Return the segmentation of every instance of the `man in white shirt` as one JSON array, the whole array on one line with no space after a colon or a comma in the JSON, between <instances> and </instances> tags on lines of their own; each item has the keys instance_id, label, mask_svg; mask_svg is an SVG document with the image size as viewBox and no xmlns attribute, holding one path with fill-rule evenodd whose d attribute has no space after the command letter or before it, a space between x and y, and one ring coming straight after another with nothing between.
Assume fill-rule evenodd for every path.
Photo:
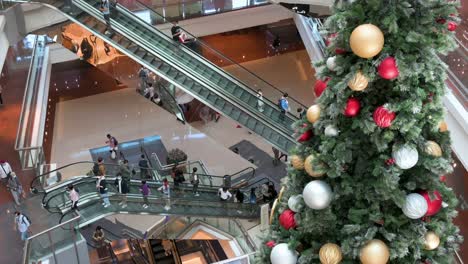
<instances>
[{"instance_id":1,"label":"man in white shirt","mask_svg":"<svg viewBox=\"0 0 468 264\"><path fill-rule=\"evenodd\" d=\"M229 191L227 187L223 187L218 190L218 194L221 200L221 201L225 201L229 200L232 196L232 195Z\"/></svg>"},{"instance_id":2,"label":"man in white shirt","mask_svg":"<svg viewBox=\"0 0 468 264\"><path fill-rule=\"evenodd\" d=\"M23 241L27 240L28 236L28 231L29 227L31 224L28 218L24 215L17 211L15 213L15 229L17 229L21 234L21 238Z\"/></svg>"}]
</instances>

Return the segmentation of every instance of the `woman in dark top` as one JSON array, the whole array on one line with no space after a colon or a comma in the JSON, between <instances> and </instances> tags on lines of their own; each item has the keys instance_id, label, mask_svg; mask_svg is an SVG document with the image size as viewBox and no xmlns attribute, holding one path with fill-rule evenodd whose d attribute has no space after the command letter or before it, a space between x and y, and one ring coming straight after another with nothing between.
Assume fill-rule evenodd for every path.
<instances>
[{"instance_id":1,"label":"woman in dark top","mask_svg":"<svg viewBox=\"0 0 468 264\"><path fill-rule=\"evenodd\" d=\"M244 196L243 192L239 189L236 191L235 198L236 196L236 201L239 203L243 203L244 201Z\"/></svg>"}]
</instances>

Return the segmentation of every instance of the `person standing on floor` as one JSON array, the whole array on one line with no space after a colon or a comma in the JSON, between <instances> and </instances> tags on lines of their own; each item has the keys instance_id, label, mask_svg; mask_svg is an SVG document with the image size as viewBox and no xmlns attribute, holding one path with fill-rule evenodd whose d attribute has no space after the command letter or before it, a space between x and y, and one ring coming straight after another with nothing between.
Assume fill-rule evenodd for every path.
<instances>
[{"instance_id":1,"label":"person standing on floor","mask_svg":"<svg viewBox=\"0 0 468 264\"><path fill-rule=\"evenodd\" d=\"M106 25L105 34L108 35L112 33L111 29L110 14L110 5L109 0L101 0L100 6L100 10L102 13L106 22Z\"/></svg>"},{"instance_id":2,"label":"person standing on floor","mask_svg":"<svg viewBox=\"0 0 468 264\"><path fill-rule=\"evenodd\" d=\"M97 163L98 167L98 171L97 176L105 176L106 174L106 169L104 163L104 161L102 157L98 157Z\"/></svg>"},{"instance_id":3,"label":"person standing on floor","mask_svg":"<svg viewBox=\"0 0 468 264\"><path fill-rule=\"evenodd\" d=\"M256 95L258 99L257 100L257 107L260 112L263 112L264 111L264 107L263 94L261 89L258 89L257 91L257 95Z\"/></svg>"},{"instance_id":4,"label":"person standing on floor","mask_svg":"<svg viewBox=\"0 0 468 264\"><path fill-rule=\"evenodd\" d=\"M138 165L140 168L140 178L142 179L146 179L150 178L150 176L149 163L147 159L146 159L144 154L141 154L140 159Z\"/></svg>"},{"instance_id":5,"label":"person standing on floor","mask_svg":"<svg viewBox=\"0 0 468 264\"><path fill-rule=\"evenodd\" d=\"M232 196L232 195L229 191L227 187L223 187L218 190L218 196L219 196L221 201L228 201Z\"/></svg>"},{"instance_id":6,"label":"person standing on floor","mask_svg":"<svg viewBox=\"0 0 468 264\"><path fill-rule=\"evenodd\" d=\"M73 185L69 185L68 187L70 202L71 200L71 210L79 210L78 208L79 194L75 187Z\"/></svg>"},{"instance_id":7,"label":"person standing on floor","mask_svg":"<svg viewBox=\"0 0 468 264\"><path fill-rule=\"evenodd\" d=\"M8 179L10 178L12 173L13 173L12 169L10 165L7 161L3 160L0 160L0 179L2 183L6 185L8 183Z\"/></svg>"},{"instance_id":8,"label":"person standing on floor","mask_svg":"<svg viewBox=\"0 0 468 264\"><path fill-rule=\"evenodd\" d=\"M199 179L199 175L197 173L197 169L196 167L192 169L191 180L192 185L193 183L193 192L194 196L199 196L200 194L198 192Z\"/></svg>"},{"instance_id":9,"label":"person standing on floor","mask_svg":"<svg viewBox=\"0 0 468 264\"><path fill-rule=\"evenodd\" d=\"M0 105L1 105L5 104L3 103L2 92L3 88L1 84L0 85Z\"/></svg>"},{"instance_id":10,"label":"person standing on floor","mask_svg":"<svg viewBox=\"0 0 468 264\"><path fill-rule=\"evenodd\" d=\"M249 200L250 204L256 204L257 200L257 197L255 191L256 189L255 188L251 188L250 193L250 195Z\"/></svg>"},{"instance_id":11,"label":"person standing on floor","mask_svg":"<svg viewBox=\"0 0 468 264\"><path fill-rule=\"evenodd\" d=\"M146 88L146 87L149 71L143 66L139 69L138 74L138 75L140 79L140 90L144 92Z\"/></svg>"},{"instance_id":12,"label":"person standing on floor","mask_svg":"<svg viewBox=\"0 0 468 264\"><path fill-rule=\"evenodd\" d=\"M235 193L235 202L239 203L243 203L244 201L245 196L244 196L243 192L239 189L237 189Z\"/></svg>"},{"instance_id":13,"label":"person standing on floor","mask_svg":"<svg viewBox=\"0 0 468 264\"><path fill-rule=\"evenodd\" d=\"M286 93L284 93L282 97L279 100L279 105L282 115L280 115L281 120L284 120L286 115L290 110L288 99L288 94Z\"/></svg>"},{"instance_id":14,"label":"person standing on floor","mask_svg":"<svg viewBox=\"0 0 468 264\"><path fill-rule=\"evenodd\" d=\"M128 160L124 160L122 164L120 165L119 170L119 174L121 177L121 189L122 201L118 204L122 206L122 208L126 208L127 206L127 194L129 193L130 189L131 170L128 164Z\"/></svg>"},{"instance_id":15,"label":"person standing on floor","mask_svg":"<svg viewBox=\"0 0 468 264\"><path fill-rule=\"evenodd\" d=\"M23 187L22 186L19 180L14 172L11 172L11 176L7 178L8 180L7 184L7 188L11 193L13 197L16 204L17 205L19 206L20 205L21 197L23 197L24 193Z\"/></svg>"},{"instance_id":16,"label":"person standing on floor","mask_svg":"<svg viewBox=\"0 0 468 264\"><path fill-rule=\"evenodd\" d=\"M22 241L26 241L28 237L29 229L31 222L27 216L23 214L18 211L16 211L15 214L15 230L17 230L20 232Z\"/></svg>"},{"instance_id":17,"label":"person standing on floor","mask_svg":"<svg viewBox=\"0 0 468 264\"><path fill-rule=\"evenodd\" d=\"M97 248L104 246L105 238L105 234L101 226L97 226L93 234L93 239Z\"/></svg>"},{"instance_id":18,"label":"person standing on floor","mask_svg":"<svg viewBox=\"0 0 468 264\"><path fill-rule=\"evenodd\" d=\"M108 140L105 143L109 145L110 149L111 158L114 159L117 157L118 146L118 142L117 139L110 134L107 134L106 136Z\"/></svg>"},{"instance_id":19,"label":"person standing on floor","mask_svg":"<svg viewBox=\"0 0 468 264\"><path fill-rule=\"evenodd\" d=\"M107 184L106 180L104 176L99 176L98 182L97 184L97 188L100 195L103 200L102 206L103 204L104 208L106 208L111 205L109 200L109 196L108 191Z\"/></svg>"},{"instance_id":20,"label":"person standing on floor","mask_svg":"<svg viewBox=\"0 0 468 264\"><path fill-rule=\"evenodd\" d=\"M150 190L149 186L145 180L144 180L141 182L142 184L140 188L140 192L142 193L144 202L142 206L145 209L149 207L149 204L148 197L150 194Z\"/></svg>"}]
</instances>

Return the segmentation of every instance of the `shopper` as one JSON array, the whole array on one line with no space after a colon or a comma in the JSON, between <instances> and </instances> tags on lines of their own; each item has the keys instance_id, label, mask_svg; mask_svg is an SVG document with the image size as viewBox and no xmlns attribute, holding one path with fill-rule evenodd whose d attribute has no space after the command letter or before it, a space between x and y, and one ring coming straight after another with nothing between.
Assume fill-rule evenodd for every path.
<instances>
[{"instance_id":1,"label":"shopper","mask_svg":"<svg viewBox=\"0 0 468 264\"><path fill-rule=\"evenodd\" d=\"M130 168L128 164L128 160L124 160L122 164L120 165L119 170L119 174L121 177L121 185L120 187L121 189L122 201L118 204L121 205L123 209L127 207L127 194L129 193L130 189L131 172Z\"/></svg>"},{"instance_id":2,"label":"shopper","mask_svg":"<svg viewBox=\"0 0 468 264\"><path fill-rule=\"evenodd\" d=\"M181 34L181 30L180 26L179 26L177 21L176 20L171 28L171 32L173 40L178 42L179 40L179 35Z\"/></svg>"},{"instance_id":3,"label":"shopper","mask_svg":"<svg viewBox=\"0 0 468 264\"><path fill-rule=\"evenodd\" d=\"M11 177L12 172L13 172L11 167L9 163L8 162L4 160L0 160L0 179L2 183L6 185L8 181L8 178Z\"/></svg>"},{"instance_id":4,"label":"shopper","mask_svg":"<svg viewBox=\"0 0 468 264\"><path fill-rule=\"evenodd\" d=\"M95 243L97 249L105 245L105 234L101 226L97 226L93 234L93 239Z\"/></svg>"},{"instance_id":5,"label":"shopper","mask_svg":"<svg viewBox=\"0 0 468 264\"><path fill-rule=\"evenodd\" d=\"M118 142L117 139L110 134L106 134L108 135L106 136L108 140L105 143L109 145L110 150L109 151L111 155L111 158L114 159L117 157L118 146Z\"/></svg>"},{"instance_id":6,"label":"shopper","mask_svg":"<svg viewBox=\"0 0 468 264\"><path fill-rule=\"evenodd\" d=\"M21 197L25 194L21 184L19 180L14 172L11 172L10 177L7 177L7 189L10 190L16 204L17 205L19 206L20 205Z\"/></svg>"},{"instance_id":7,"label":"shopper","mask_svg":"<svg viewBox=\"0 0 468 264\"><path fill-rule=\"evenodd\" d=\"M145 98L150 99L152 101L153 101L155 94L155 90L152 83L150 82L151 83L147 83L147 87L144 91L144 94Z\"/></svg>"},{"instance_id":8,"label":"shopper","mask_svg":"<svg viewBox=\"0 0 468 264\"><path fill-rule=\"evenodd\" d=\"M149 204L148 197L150 194L150 190L149 186L145 180L144 180L141 182L142 184L140 188L140 192L142 193L144 202L142 206L145 209L149 207Z\"/></svg>"},{"instance_id":9,"label":"shopper","mask_svg":"<svg viewBox=\"0 0 468 264\"><path fill-rule=\"evenodd\" d=\"M194 196L199 196L200 194L198 192L199 179L199 175L197 173L197 169L196 167L192 169L191 180L192 185L193 183L193 192Z\"/></svg>"},{"instance_id":10,"label":"shopper","mask_svg":"<svg viewBox=\"0 0 468 264\"><path fill-rule=\"evenodd\" d=\"M105 34L108 35L112 33L111 31L110 12L110 5L109 0L101 0L100 6L100 10L102 13L106 22L106 25Z\"/></svg>"},{"instance_id":11,"label":"shopper","mask_svg":"<svg viewBox=\"0 0 468 264\"><path fill-rule=\"evenodd\" d=\"M244 201L245 196L244 196L243 192L239 189L237 189L235 193L235 202L239 203L243 203Z\"/></svg>"},{"instance_id":12,"label":"shopper","mask_svg":"<svg viewBox=\"0 0 468 264\"><path fill-rule=\"evenodd\" d=\"M20 232L21 236L21 240L25 241L28 238L29 228L31 224L31 222L29 218L25 215L21 213L18 211L16 211L15 214L15 230L17 230Z\"/></svg>"},{"instance_id":13,"label":"shopper","mask_svg":"<svg viewBox=\"0 0 468 264\"><path fill-rule=\"evenodd\" d=\"M255 193L256 188L251 188L250 193L249 202L252 204L256 204L257 200L256 191Z\"/></svg>"},{"instance_id":14,"label":"shopper","mask_svg":"<svg viewBox=\"0 0 468 264\"><path fill-rule=\"evenodd\" d=\"M268 191L270 202L269 200L270 207L271 209L274 201L278 196L278 194L273 183L269 183L268 186Z\"/></svg>"},{"instance_id":15,"label":"shopper","mask_svg":"<svg viewBox=\"0 0 468 264\"><path fill-rule=\"evenodd\" d=\"M164 194L169 197L170 195L170 188L169 181L165 178L164 178L162 186L157 189L162 192Z\"/></svg>"},{"instance_id":16,"label":"shopper","mask_svg":"<svg viewBox=\"0 0 468 264\"><path fill-rule=\"evenodd\" d=\"M71 200L71 209L74 210L78 210L79 193L73 185L69 185L68 187L70 202Z\"/></svg>"},{"instance_id":17,"label":"shopper","mask_svg":"<svg viewBox=\"0 0 468 264\"><path fill-rule=\"evenodd\" d=\"M219 196L221 201L228 201L232 196L232 195L229 191L227 187L223 187L218 190L218 196Z\"/></svg>"},{"instance_id":18,"label":"shopper","mask_svg":"<svg viewBox=\"0 0 468 264\"><path fill-rule=\"evenodd\" d=\"M263 112L264 111L264 107L263 94L261 89L258 89L257 91L257 95L256 95L258 99L257 100L257 107L260 112Z\"/></svg>"},{"instance_id":19,"label":"shopper","mask_svg":"<svg viewBox=\"0 0 468 264\"><path fill-rule=\"evenodd\" d=\"M140 159L138 165L140 169L140 178L142 179L146 179L150 178L150 174L149 163L147 159L146 159L144 154L141 154Z\"/></svg>"},{"instance_id":20,"label":"shopper","mask_svg":"<svg viewBox=\"0 0 468 264\"><path fill-rule=\"evenodd\" d=\"M104 159L102 157L98 157L97 164L98 165L97 176L105 176L106 174L106 169L104 163Z\"/></svg>"},{"instance_id":21,"label":"shopper","mask_svg":"<svg viewBox=\"0 0 468 264\"><path fill-rule=\"evenodd\" d=\"M262 197L264 202L269 203L271 200L272 202L272 194L269 190L269 188L268 184L264 183L263 185L262 183L261 189Z\"/></svg>"},{"instance_id":22,"label":"shopper","mask_svg":"<svg viewBox=\"0 0 468 264\"><path fill-rule=\"evenodd\" d=\"M301 118L301 119L305 116L307 111L306 110L302 108L298 108L297 111L299 118Z\"/></svg>"},{"instance_id":23,"label":"shopper","mask_svg":"<svg viewBox=\"0 0 468 264\"><path fill-rule=\"evenodd\" d=\"M288 99L288 94L286 93L285 92L281 98L280 98L278 102L282 115L280 115L280 119L283 120L284 120L286 115L290 110Z\"/></svg>"},{"instance_id":24,"label":"shopper","mask_svg":"<svg viewBox=\"0 0 468 264\"><path fill-rule=\"evenodd\" d=\"M0 83L0 105L3 105L2 91L3 89L2 85Z\"/></svg>"},{"instance_id":25,"label":"shopper","mask_svg":"<svg viewBox=\"0 0 468 264\"><path fill-rule=\"evenodd\" d=\"M138 72L138 75L140 79L140 90L144 92L146 88L147 81L149 73L148 69L147 69L143 66L142 65Z\"/></svg>"},{"instance_id":26,"label":"shopper","mask_svg":"<svg viewBox=\"0 0 468 264\"><path fill-rule=\"evenodd\" d=\"M110 206L109 196L108 191L107 184L106 180L104 176L99 176L98 182L97 184L97 188L100 195L103 200L102 206L103 204L104 208L107 208L109 206Z\"/></svg>"}]
</instances>

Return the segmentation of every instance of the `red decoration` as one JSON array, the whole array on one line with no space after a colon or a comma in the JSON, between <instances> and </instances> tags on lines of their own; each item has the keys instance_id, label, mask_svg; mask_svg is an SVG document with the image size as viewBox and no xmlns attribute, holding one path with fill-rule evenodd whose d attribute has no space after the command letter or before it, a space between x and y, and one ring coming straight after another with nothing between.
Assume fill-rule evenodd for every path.
<instances>
[{"instance_id":1,"label":"red decoration","mask_svg":"<svg viewBox=\"0 0 468 264\"><path fill-rule=\"evenodd\" d=\"M391 57L387 57L382 61L378 67L378 74L379 74L381 78L391 80L396 78L399 76L399 72L398 67L397 67L395 58Z\"/></svg>"},{"instance_id":2,"label":"red decoration","mask_svg":"<svg viewBox=\"0 0 468 264\"><path fill-rule=\"evenodd\" d=\"M434 215L439 212L442 206L442 198L439 192L435 190L434 190L431 195L428 191L423 191L419 193L425 198L428 205L428 209L426 215L424 216L430 216Z\"/></svg>"},{"instance_id":3,"label":"red decoration","mask_svg":"<svg viewBox=\"0 0 468 264\"><path fill-rule=\"evenodd\" d=\"M390 158L385 161L386 165L390 166L395 164L395 159L394 158Z\"/></svg>"},{"instance_id":4,"label":"red decoration","mask_svg":"<svg viewBox=\"0 0 468 264\"><path fill-rule=\"evenodd\" d=\"M456 30L458 26L455 22L451 21L449 23L448 21L447 27L448 31L454 31Z\"/></svg>"},{"instance_id":5,"label":"red decoration","mask_svg":"<svg viewBox=\"0 0 468 264\"><path fill-rule=\"evenodd\" d=\"M313 131L312 130L308 130L305 132L299 137L298 142L303 142L307 141L312 138L313 134Z\"/></svg>"},{"instance_id":6,"label":"red decoration","mask_svg":"<svg viewBox=\"0 0 468 264\"><path fill-rule=\"evenodd\" d=\"M329 80L329 78L326 78L325 81L319 80L317 80L314 86L314 90L316 97L320 97L323 92L327 87L327 84Z\"/></svg>"},{"instance_id":7,"label":"red decoration","mask_svg":"<svg viewBox=\"0 0 468 264\"><path fill-rule=\"evenodd\" d=\"M442 18L439 18L435 21L440 24L445 24L446 23L446 19Z\"/></svg>"},{"instance_id":8,"label":"red decoration","mask_svg":"<svg viewBox=\"0 0 468 264\"><path fill-rule=\"evenodd\" d=\"M390 127L392 122L395 118L396 114L393 112L391 112L382 106L380 106L374 111L373 116L374 121L379 127L384 128Z\"/></svg>"},{"instance_id":9,"label":"red decoration","mask_svg":"<svg viewBox=\"0 0 468 264\"><path fill-rule=\"evenodd\" d=\"M330 45L332 40L338 36L338 33L333 33L329 35L325 40L325 45L328 46Z\"/></svg>"},{"instance_id":10,"label":"red decoration","mask_svg":"<svg viewBox=\"0 0 468 264\"><path fill-rule=\"evenodd\" d=\"M341 48L336 48L335 51L335 53L339 55L347 53L346 52L346 50Z\"/></svg>"},{"instance_id":11,"label":"red decoration","mask_svg":"<svg viewBox=\"0 0 468 264\"><path fill-rule=\"evenodd\" d=\"M348 98L348 100L344 111L344 115L348 117L353 117L359 114L361 106L359 100L358 100L355 98Z\"/></svg>"},{"instance_id":12,"label":"red decoration","mask_svg":"<svg viewBox=\"0 0 468 264\"><path fill-rule=\"evenodd\" d=\"M447 178L445 175L441 175L439 178L440 181L442 182L446 182Z\"/></svg>"},{"instance_id":13,"label":"red decoration","mask_svg":"<svg viewBox=\"0 0 468 264\"><path fill-rule=\"evenodd\" d=\"M272 240L267 242L266 241L265 245L270 248L272 248L276 245L275 241Z\"/></svg>"},{"instance_id":14,"label":"red decoration","mask_svg":"<svg viewBox=\"0 0 468 264\"><path fill-rule=\"evenodd\" d=\"M279 221L281 226L287 230L291 229L296 227L296 222L294 217L296 213L289 209L284 210L279 217Z\"/></svg>"}]
</instances>

